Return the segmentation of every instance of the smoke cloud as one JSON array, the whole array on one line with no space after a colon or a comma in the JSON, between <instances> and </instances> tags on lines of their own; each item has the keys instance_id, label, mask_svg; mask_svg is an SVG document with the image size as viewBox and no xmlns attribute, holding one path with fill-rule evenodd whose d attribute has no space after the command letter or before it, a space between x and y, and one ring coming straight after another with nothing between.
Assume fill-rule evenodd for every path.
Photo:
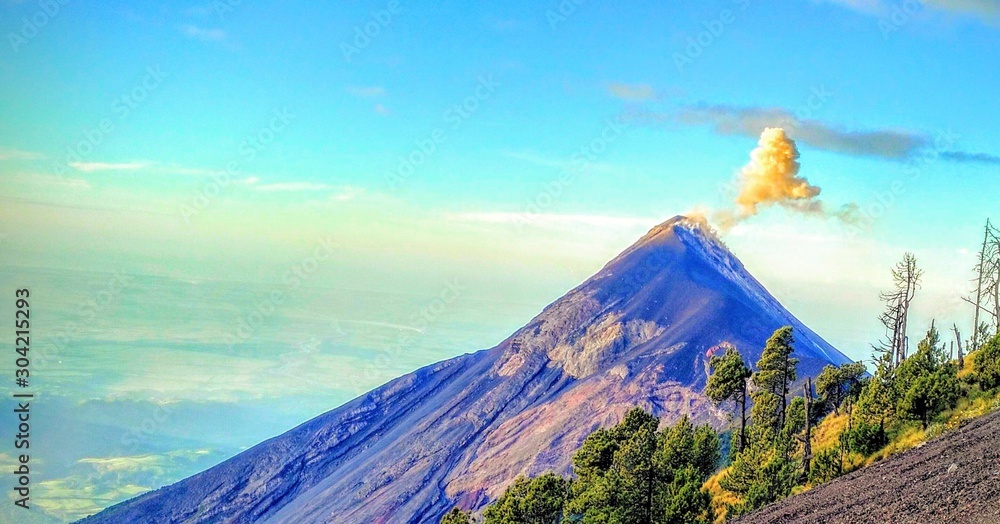
<instances>
[{"instance_id":1,"label":"smoke cloud","mask_svg":"<svg viewBox=\"0 0 1000 524\"><path fill-rule=\"evenodd\" d=\"M736 182L738 190L733 202L734 208L705 213L722 232L757 214L764 208L777 205L795 213L826 218L834 218L851 223L857 221L858 205L850 204L831 211L819 197L822 188L813 185L805 178L799 175L800 168L799 153L795 143L782 128L768 127L762 132L757 147L751 153L751 161L741 169Z\"/></svg>"}]
</instances>

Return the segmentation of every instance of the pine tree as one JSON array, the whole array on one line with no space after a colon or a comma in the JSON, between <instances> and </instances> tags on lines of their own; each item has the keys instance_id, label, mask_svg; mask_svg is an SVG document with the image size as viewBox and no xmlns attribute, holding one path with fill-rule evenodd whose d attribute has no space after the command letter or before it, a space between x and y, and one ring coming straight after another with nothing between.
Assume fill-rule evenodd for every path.
<instances>
[{"instance_id":1,"label":"pine tree","mask_svg":"<svg viewBox=\"0 0 1000 524\"><path fill-rule=\"evenodd\" d=\"M440 524L475 524L471 513L465 512L456 507L454 508L441 519Z\"/></svg>"},{"instance_id":2,"label":"pine tree","mask_svg":"<svg viewBox=\"0 0 1000 524\"><path fill-rule=\"evenodd\" d=\"M557 524L561 522L565 504L569 493L569 481L552 473L548 473L531 479L519 476L514 482L496 502L488 507L484 513L484 524Z\"/></svg>"},{"instance_id":3,"label":"pine tree","mask_svg":"<svg viewBox=\"0 0 1000 524\"><path fill-rule=\"evenodd\" d=\"M789 325L776 330L768 340L761 357L757 364L757 370L752 376L752 381L759 390L754 396L755 408L758 401L767 404L767 409L777 408L773 418L765 416L774 433L778 434L785 425L787 403L790 385L796 378L796 366L799 360L791 357L794 350L793 328ZM762 410L758 410L759 415L767 415ZM762 422L754 419L755 426Z\"/></svg>"},{"instance_id":4,"label":"pine tree","mask_svg":"<svg viewBox=\"0 0 1000 524\"><path fill-rule=\"evenodd\" d=\"M673 426L656 432L658 419L635 408L614 428L592 432L574 458L574 472L579 480L571 486L571 497L565 506L564 515L569 522L654 524L683 523L701 524L711 522L710 496L700 488L715 470L719 458L718 438L709 426L694 426L686 416Z\"/></svg>"},{"instance_id":5,"label":"pine tree","mask_svg":"<svg viewBox=\"0 0 1000 524\"><path fill-rule=\"evenodd\" d=\"M863 363L858 362L845 364L839 367L831 365L826 365L816 380L816 390L828 410L831 406L834 413L839 413L839 407L848 397L859 394L862 383L862 378L866 370Z\"/></svg>"},{"instance_id":6,"label":"pine tree","mask_svg":"<svg viewBox=\"0 0 1000 524\"><path fill-rule=\"evenodd\" d=\"M985 344L982 347L976 354L974 361L974 368L976 373L976 377L980 385L983 390L990 390L996 388L1000 388L1000 333Z\"/></svg>"},{"instance_id":7,"label":"pine tree","mask_svg":"<svg viewBox=\"0 0 1000 524\"><path fill-rule=\"evenodd\" d=\"M746 406L748 398L747 381L751 377L751 372L738 351L730 346L722 356L715 356L710 360L711 374L704 392L711 400L717 404L730 401L735 403L739 412L740 425L737 446L738 453L745 449L747 443L746 432Z\"/></svg>"},{"instance_id":8,"label":"pine tree","mask_svg":"<svg viewBox=\"0 0 1000 524\"><path fill-rule=\"evenodd\" d=\"M955 364L951 362L945 352L936 327L932 324L925 337L918 345L917 352L902 362L898 367L896 380L897 392L897 410L903 415L920 421L925 430L930 419L945 409L953 407L960 393Z\"/></svg>"}]
</instances>

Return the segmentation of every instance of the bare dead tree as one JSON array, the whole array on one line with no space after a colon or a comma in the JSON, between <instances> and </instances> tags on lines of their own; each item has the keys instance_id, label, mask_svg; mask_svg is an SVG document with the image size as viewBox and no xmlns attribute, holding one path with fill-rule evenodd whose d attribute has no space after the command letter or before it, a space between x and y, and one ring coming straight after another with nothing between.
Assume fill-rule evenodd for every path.
<instances>
[{"instance_id":1,"label":"bare dead tree","mask_svg":"<svg viewBox=\"0 0 1000 524\"><path fill-rule=\"evenodd\" d=\"M974 299L962 298L974 307L974 327L970 351L977 351L981 338L983 340L981 314L985 314L991 317L995 332L1000 330L1000 231L987 220L984 230L984 235L977 263L974 269L976 285Z\"/></svg>"},{"instance_id":2,"label":"bare dead tree","mask_svg":"<svg viewBox=\"0 0 1000 524\"><path fill-rule=\"evenodd\" d=\"M961 370L964 366L964 359L961 336L956 324L953 324L953 330L955 335L957 348L957 355L958 369Z\"/></svg>"},{"instance_id":3,"label":"bare dead tree","mask_svg":"<svg viewBox=\"0 0 1000 524\"><path fill-rule=\"evenodd\" d=\"M907 357L907 321L910 305L920 284L923 273L917 266L916 257L911 253L907 252L901 261L896 264L892 270L892 274L894 287L892 291L880 293L880 298L886 305L884 312L880 316L880 320L885 327L887 340L883 344L883 351L889 352L893 365L897 365Z\"/></svg>"},{"instance_id":4,"label":"bare dead tree","mask_svg":"<svg viewBox=\"0 0 1000 524\"><path fill-rule=\"evenodd\" d=\"M813 401L811 378L807 378L806 382L804 386L805 412L805 428L803 444L803 469L806 480L809 478L812 457L811 436L812 399Z\"/></svg>"}]
</instances>

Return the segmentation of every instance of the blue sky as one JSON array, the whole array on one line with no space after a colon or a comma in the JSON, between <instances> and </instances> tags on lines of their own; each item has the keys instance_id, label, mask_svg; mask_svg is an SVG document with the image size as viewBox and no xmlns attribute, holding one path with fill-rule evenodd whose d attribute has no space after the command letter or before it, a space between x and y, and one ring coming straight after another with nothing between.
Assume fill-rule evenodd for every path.
<instances>
[{"instance_id":1,"label":"blue sky","mask_svg":"<svg viewBox=\"0 0 1000 524\"><path fill-rule=\"evenodd\" d=\"M731 208L735 180L765 126L783 125L798 145L802 172L830 209L857 205L854 225L769 207L725 233L725 241L767 287L808 324L852 358L864 358L879 335L877 292L891 283L887 269L909 249L927 271L912 326L935 319L970 327L960 294L967 291L980 226L996 208L1000 147L995 118L1000 112L1000 3L993 0L862 0L655 2L476 2L143 2L63 3L0 1L0 101L0 247L6 288L33 284L48 301L52 336L89 321L78 305L99 295L113 275L137 275L97 328L73 334L44 383L65 417L78 416L80 398L94 412L123 418L50 460L50 493L66 495L47 509L61 521L197 470L386 380L424 364L494 344L659 222L676 214ZM145 447L111 445L163 406L186 402ZM286 300L233 348L222 343L268 299L270 290ZM455 284L462 290L441 319L420 327L420 313ZM329 379L307 381L292 393L281 387L286 374L260 370L309 370ZM232 435L213 434L211 421L235 407ZM395 351L404 332L413 332L415 351ZM82 476L104 487L84 492L72 489ZM204 374L218 366L233 370L225 379ZM279 413L265 425L254 414L270 410ZM312 266L324 245L332 255ZM179 438L189 430L206 438Z\"/></svg>"}]
</instances>

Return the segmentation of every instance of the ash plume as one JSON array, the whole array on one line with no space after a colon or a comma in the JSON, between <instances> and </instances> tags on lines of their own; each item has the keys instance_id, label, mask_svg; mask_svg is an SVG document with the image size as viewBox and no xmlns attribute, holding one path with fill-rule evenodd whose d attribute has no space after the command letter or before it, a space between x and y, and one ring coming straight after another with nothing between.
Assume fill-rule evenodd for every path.
<instances>
[{"instance_id":1,"label":"ash plume","mask_svg":"<svg viewBox=\"0 0 1000 524\"><path fill-rule=\"evenodd\" d=\"M704 215L722 231L726 231L760 212L763 208L778 206L795 213L826 218L833 218L850 223L857 222L857 204L849 204L837 209L830 209L819 197L821 188L810 183L806 178L799 175L800 168L799 153L795 143L782 128L768 127L762 132L757 146L751 153L751 161L742 168L735 182L738 192L734 199L732 208L705 212Z\"/></svg>"}]
</instances>

